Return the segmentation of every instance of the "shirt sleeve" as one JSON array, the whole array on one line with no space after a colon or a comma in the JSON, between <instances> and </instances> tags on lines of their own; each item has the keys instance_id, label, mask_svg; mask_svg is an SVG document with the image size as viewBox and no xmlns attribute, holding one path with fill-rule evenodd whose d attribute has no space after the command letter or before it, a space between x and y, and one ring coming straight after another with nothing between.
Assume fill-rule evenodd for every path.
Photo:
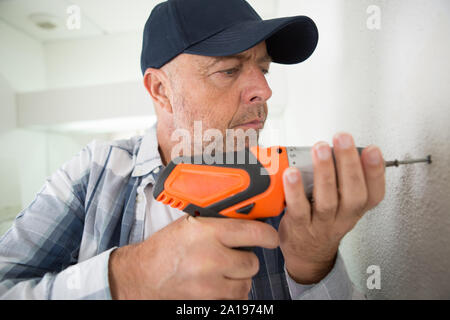
<instances>
[{"instance_id":1,"label":"shirt sleeve","mask_svg":"<svg viewBox=\"0 0 450 320\"><path fill-rule=\"evenodd\" d=\"M89 204L86 198L87 188L90 175L93 142L87 146L76 156L65 164L47 179L43 187L29 206L19 213L12 226L0 239L0 299L69 299L110 298L108 282L108 265L109 255L113 248L82 262L77 260L83 234L86 208Z\"/></svg>"},{"instance_id":2,"label":"shirt sleeve","mask_svg":"<svg viewBox=\"0 0 450 320\"><path fill-rule=\"evenodd\" d=\"M110 300L111 298L108 275L108 271L109 257L111 253L115 248L112 248L94 257L67 268L56 276L54 280L51 292L51 299L81 299Z\"/></svg>"},{"instance_id":3,"label":"shirt sleeve","mask_svg":"<svg viewBox=\"0 0 450 320\"><path fill-rule=\"evenodd\" d=\"M334 267L326 277L316 284L304 285L298 283L290 277L285 267L284 268L285 273L291 297L294 300L350 300L365 299L365 296L360 293L354 286L349 277L341 254L338 252Z\"/></svg>"}]
</instances>

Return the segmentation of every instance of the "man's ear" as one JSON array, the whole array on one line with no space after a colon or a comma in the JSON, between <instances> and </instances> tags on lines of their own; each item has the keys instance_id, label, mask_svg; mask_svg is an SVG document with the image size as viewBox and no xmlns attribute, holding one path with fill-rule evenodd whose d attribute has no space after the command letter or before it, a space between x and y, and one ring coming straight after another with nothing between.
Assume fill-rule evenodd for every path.
<instances>
[{"instance_id":1,"label":"man's ear","mask_svg":"<svg viewBox=\"0 0 450 320\"><path fill-rule=\"evenodd\" d=\"M148 68L144 75L144 85L155 103L162 109L172 114L172 108L170 100L168 94L170 89L168 88L169 80L166 74L160 69Z\"/></svg>"}]
</instances>

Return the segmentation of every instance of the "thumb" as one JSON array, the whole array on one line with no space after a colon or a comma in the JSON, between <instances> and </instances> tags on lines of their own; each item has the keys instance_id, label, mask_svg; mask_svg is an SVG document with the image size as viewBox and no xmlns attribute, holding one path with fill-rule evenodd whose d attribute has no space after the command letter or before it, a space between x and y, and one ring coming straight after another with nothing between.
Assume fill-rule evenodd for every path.
<instances>
[{"instance_id":1,"label":"thumb","mask_svg":"<svg viewBox=\"0 0 450 320\"><path fill-rule=\"evenodd\" d=\"M283 181L286 204L286 212L285 214L297 224L303 224L305 225L311 223L311 209L310 204L305 194L301 173L298 169L294 167L290 167L285 170L283 174Z\"/></svg>"}]
</instances>

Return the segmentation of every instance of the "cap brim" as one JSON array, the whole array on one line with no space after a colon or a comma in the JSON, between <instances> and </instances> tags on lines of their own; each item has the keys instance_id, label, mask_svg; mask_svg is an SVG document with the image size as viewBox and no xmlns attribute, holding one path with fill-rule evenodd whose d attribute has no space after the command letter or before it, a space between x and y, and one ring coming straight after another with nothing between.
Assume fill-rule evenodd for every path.
<instances>
[{"instance_id":1,"label":"cap brim","mask_svg":"<svg viewBox=\"0 0 450 320\"><path fill-rule=\"evenodd\" d=\"M268 20L254 21L248 21L231 26L212 36L187 48L184 52L186 53L210 56L227 56L237 54L248 50L266 39L267 50L273 61L273 62L283 64L294 64L299 63L309 58L316 48L318 40L318 31L316 25L309 17L303 16L295 16L297 17L280 18Z\"/></svg>"}]
</instances>

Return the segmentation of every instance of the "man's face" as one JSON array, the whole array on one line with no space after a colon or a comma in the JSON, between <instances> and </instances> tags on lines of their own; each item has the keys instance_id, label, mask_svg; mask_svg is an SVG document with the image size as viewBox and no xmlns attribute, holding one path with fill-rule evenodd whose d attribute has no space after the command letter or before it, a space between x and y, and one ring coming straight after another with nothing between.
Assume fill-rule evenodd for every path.
<instances>
[{"instance_id":1,"label":"man's face","mask_svg":"<svg viewBox=\"0 0 450 320\"><path fill-rule=\"evenodd\" d=\"M209 129L219 129L225 138L226 129L241 129L246 130L252 128L257 131L263 128L267 115L267 100L271 97L272 93L268 85L265 75L268 71L271 60L267 53L265 41L241 54L227 57L210 57L186 54L178 56L171 65L169 70L172 88L173 129L186 129L193 134L194 126L194 121L201 121L203 131Z\"/></svg>"}]
</instances>

